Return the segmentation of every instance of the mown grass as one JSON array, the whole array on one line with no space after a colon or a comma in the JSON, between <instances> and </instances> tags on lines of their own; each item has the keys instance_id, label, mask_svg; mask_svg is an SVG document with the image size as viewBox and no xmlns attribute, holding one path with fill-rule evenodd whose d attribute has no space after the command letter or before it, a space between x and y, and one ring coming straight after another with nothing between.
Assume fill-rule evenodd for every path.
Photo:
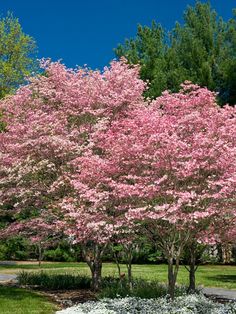
<instances>
[{"instance_id":1,"label":"mown grass","mask_svg":"<svg viewBox=\"0 0 236 314\"><path fill-rule=\"evenodd\" d=\"M230 289L236 289L236 266L214 265L203 265L198 268L197 274L196 272L197 285L202 285L206 287L218 287ZM4 265L0 265L0 274L3 273L15 274L23 270L28 271L43 270L50 273L63 274L72 274L91 275L86 263L43 263L40 269L36 262L31 264ZM156 280L165 283L167 279L167 265L162 264L160 265L133 265L133 274L135 278L139 278L151 280ZM117 276L117 269L115 264L109 263L103 263L103 276ZM178 277L178 283L185 286L188 282L188 271L181 265ZM121 265L121 271L126 273L126 269L125 265Z\"/></svg>"},{"instance_id":2,"label":"mown grass","mask_svg":"<svg viewBox=\"0 0 236 314\"><path fill-rule=\"evenodd\" d=\"M0 286L0 313L3 314L53 314L58 309L55 304L49 301L46 297L42 296L37 293L23 289L12 287Z\"/></svg>"}]
</instances>

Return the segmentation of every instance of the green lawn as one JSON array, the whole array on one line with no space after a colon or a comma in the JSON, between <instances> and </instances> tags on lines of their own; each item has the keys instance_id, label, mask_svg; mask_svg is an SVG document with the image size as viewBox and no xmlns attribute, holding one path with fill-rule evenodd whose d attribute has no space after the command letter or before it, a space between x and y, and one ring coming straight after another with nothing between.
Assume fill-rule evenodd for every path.
<instances>
[{"instance_id":1,"label":"green lawn","mask_svg":"<svg viewBox=\"0 0 236 314\"><path fill-rule=\"evenodd\" d=\"M219 287L231 289L236 289L236 266L206 265L202 266L200 265L196 274L197 280L197 285L201 285L207 287ZM151 280L157 280L161 282L166 282L167 278L167 265L161 264L163 265L133 265L133 273L135 277ZM43 270L52 273L58 273L89 274L89 269L85 263L42 263L41 270ZM7 265L0 265L0 273L7 273L11 274L16 273L22 270L31 271L40 270L40 269L36 263L31 264ZM115 264L109 263L104 263L103 268L103 276L110 275L117 276L117 270ZM188 277L188 273L185 268L181 265L178 277L178 284L187 284ZM122 272L126 272L126 268L122 264Z\"/></svg>"},{"instance_id":2,"label":"green lawn","mask_svg":"<svg viewBox=\"0 0 236 314\"><path fill-rule=\"evenodd\" d=\"M34 292L28 291L28 290L11 287L0 286L0 313L3 314L53 314L58 309L55 305L50 302L44 297Z\"/></svg>"},{"instance_id":3,"label":"green lawn","mask_svg":"<svg viewBox=\"0 0 236 314\"><path fill-rule=\"evenodd\" d=\"M5 314L53 314L57 310L56 306L45 297L35 292L17 288L0 286L0 313ZM206 286L207 287L219 287L231 289L236 289L236 266L204 265L205 266L200 266L197 272L197 284ZM38 271L42 270L51 273L57 273L61 274L66 273L75 274L90 274L89 269L85 263L48 263L44 262L40 269L37 263L30 263L26 264L18 263L15 265L0 265L0 274L16 274L21 271ZM161 264L163 265L133 265L133 273L135 277L151 280L157 280L161 282L166 282L167 274L167 265ZM117 276L117 270L115 264L109 263L104 263L103 268L103 276L110 275ZM188 273L185 268L181 265L178 278L178 283L186 285ZM122 272L126 272L126 267L122 264Z\"/></svg>"}]
</instances>

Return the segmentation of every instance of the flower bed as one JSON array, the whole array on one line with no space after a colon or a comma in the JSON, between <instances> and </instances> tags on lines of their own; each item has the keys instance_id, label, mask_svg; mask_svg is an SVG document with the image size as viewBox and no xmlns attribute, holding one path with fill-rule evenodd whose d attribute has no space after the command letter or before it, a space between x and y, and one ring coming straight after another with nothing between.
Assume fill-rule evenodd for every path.
<instances>
[{"instance_id":1,"label":"flower bed","mask_svg":"<svg viewBox=\"0 0 236 314\"><path fill-rule=\"evenodd\" d=\"M188 295L186 296L177 297L174 302L170 302L165 298L151 299L131 298L103 299L99 301L92 301L77 305L57 312L57 314L171 314L236 314L236 302L232 303L222 304L216 303L208 299L202 295Z\"/></svg>"}]
</instances>

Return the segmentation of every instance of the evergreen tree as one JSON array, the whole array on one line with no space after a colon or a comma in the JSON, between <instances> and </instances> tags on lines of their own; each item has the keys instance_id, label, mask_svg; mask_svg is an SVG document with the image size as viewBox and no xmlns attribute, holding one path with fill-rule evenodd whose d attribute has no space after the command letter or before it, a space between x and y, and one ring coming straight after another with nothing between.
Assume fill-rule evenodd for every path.
<instances>
[{"instance_id":1,"label":"evergreen tree","mask_svg":"<svg viewBox=\"0 0 236 314\"><path fill-rule=\"evenodd\" d=\"M115 48L115 52L118 57L125 56L130 63L137 64L137 63L141 64L141 69L140 74L142 79L150 82L150 86L149 91L145 92L147 96L153 96L160 95L161 92L168 87L166 73L165 75L166 63L166 56L168 45L167 47L165 32L160 24L153 22L151 28L144 26L138 25L137 37L134 39L126 40L124 45L119 44L116 50Z\"/></svg>"},{"instance_id":2,"label":"evergreen tree","mask_svg":"<svg viewBox=\"0 0 236 314\"><path fill-rule=\"evenodd\" d=\"M226 22L212 9L210 3L202 3L197 1L194 7L188 6L183 15L184 21L183 25L177 23L170 33L164 31L162 27L153 22L151 27L143 26L139 25L136 39L126 40L125 45L119 45L115 50L117 57L125 56L130 63L141 63L141 78L150 82L150 88L146 95L154 98L159 95L166 89L173 91L179 90L179 86L183 81L188 80L201 86L205 86L219 93L220 101L223 102L236 103L236 24L235 13L233 18Z\"/></svg>"}]
</instances>

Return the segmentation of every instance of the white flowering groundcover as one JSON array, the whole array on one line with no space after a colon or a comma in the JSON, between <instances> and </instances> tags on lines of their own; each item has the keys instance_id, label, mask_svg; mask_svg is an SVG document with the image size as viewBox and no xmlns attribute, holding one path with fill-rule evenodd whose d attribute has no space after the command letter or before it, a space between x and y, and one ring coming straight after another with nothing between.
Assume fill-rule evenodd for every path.
<instances>
[{"instance_id":1,"label":"white flowering groundcover","mask_svg":"<svg viewBox=\"0 0 236 314\"><path fill-rule=\"evenodd\" d=\"M170 302L167 298L149 299L145 299L129 297L113 299L103 299L99 301L91 301L68 308L57 312L57 314L236 314L236 302L231 302L223 305L212 301L201 295L187 295L185 296L177 297L174 302Z\"/></svg>"}]
</instances>

